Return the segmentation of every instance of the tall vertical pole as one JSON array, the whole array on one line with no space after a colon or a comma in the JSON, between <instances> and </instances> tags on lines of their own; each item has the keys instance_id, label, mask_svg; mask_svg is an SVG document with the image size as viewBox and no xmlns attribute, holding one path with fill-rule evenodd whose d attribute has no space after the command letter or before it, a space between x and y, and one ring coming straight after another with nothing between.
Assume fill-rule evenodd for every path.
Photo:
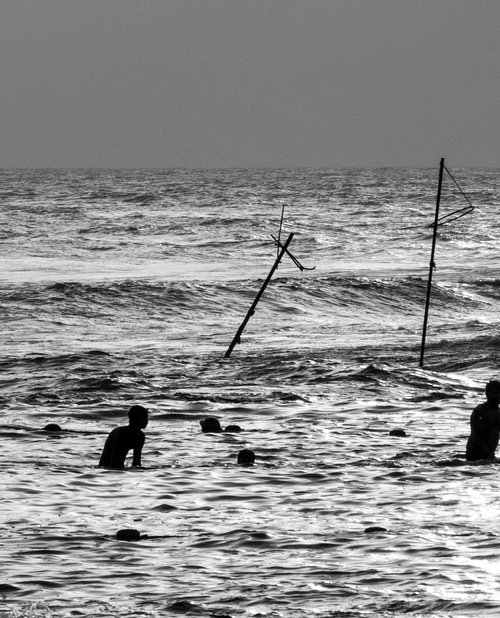
<instances>
[{"instance_id":1,"label":"tall vertical pole","mask_svg":"<svg viewBox=\"0 0 500 618\"><path fill-rule=\"evenodd\" d=\"M246 315L244 319L225 354L225 358L229 357L236 344L240 343L240 339L244 329L250 318L254 313L257 305L266 288L279 264L289 245L294 235L292 232L290 234L284 245L278 245L281 249L275 262L268 275Z\"/></svg>"},{"instance_id":2,"label":"tall vertical pole","mask_svg":"<svg viewBox=\"0 0 500 618\"><path fill-rule=\"evenodd\" d=\"M429 268L426 302L425 308L423 328L420 356L420 367L423 367L427 325L430 301L433 271L435 267L435 263L434 259L437 235L440 202L444 165L444 158L441 158L439 172L439 178L436 202L435 217L433 229L433 234L431 254Z\"/></svg>"},{"instance_id":3,"label":"tall vertical pole","mask_svg":"<svg viewBox=\"0 0 500 618\"><path fill-rule=\"evenodd\" d=\"M277 257L279 256L280 244L282 227L283 225L283 221L284 215L285 205L283 205L282 208L280 224L279 232L278 237L277 253Z\"/></svg>"}]
</instances>

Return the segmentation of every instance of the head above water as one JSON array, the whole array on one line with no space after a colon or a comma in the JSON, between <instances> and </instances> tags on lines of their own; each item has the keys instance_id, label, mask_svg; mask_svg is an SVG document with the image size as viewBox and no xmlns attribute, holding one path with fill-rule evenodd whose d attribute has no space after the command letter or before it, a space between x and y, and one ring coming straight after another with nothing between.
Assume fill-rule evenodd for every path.
<instances>
[{"instance_id":1,"label":"head above water","mask_svg":"<svg viewBox=\"0 0 500 618\"><path fill-rule=\"evenodd\" d=\"M140 429L144 429L148 425L149 413L147 409L142 406L138 405L133 405L129 410L128 414L129 420L129 424L135 427L139 427Z\"/></svg>"},{"instance_id":2,"label":"head above water","mask_svg":"<svg viewBox=\"0 0 500 618\"><path fill-rule=\"evenodd\" d=\"M494 379L489 381L486 385L486 396L488 401L494 403L500 403L500 381Z\"/></svg>"},{"instance_id":3,"label":"head above water","mask_svg":"<svg viewBox=\"0 0 500 618\"><path fill-rule=\"evenodd\" d=\"M219 432L223 432L222 428L218 419L214 417L208 417L200 421L201 428L203 433Z\"/></svg>"},{"instance_id":4,"label":"head above water","mask_svg":"<svg viewBox=\"0 0 500 618\"><path fill-rule=\"evenodd\" d=\"M248 449L242 449L238 454L237 463L239 464L246 465L250 465L254 464L255 460L255 454L252 450Z\"/></svg>"}]
</instances>

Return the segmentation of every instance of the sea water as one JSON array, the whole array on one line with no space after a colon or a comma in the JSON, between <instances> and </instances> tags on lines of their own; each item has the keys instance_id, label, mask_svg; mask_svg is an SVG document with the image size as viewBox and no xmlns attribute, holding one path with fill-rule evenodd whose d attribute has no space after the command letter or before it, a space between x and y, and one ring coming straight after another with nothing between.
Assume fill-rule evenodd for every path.
<instances>
[{"instance_id":1,"label":"sea water","mask_svg":"<svg viewBox=\"0 0 500 618\"><path fill-rule=\"evenodd\" d=\"M473 465L463 459L471 409L484 399L484 384L499 373L499 217L500 169L452 169L453 176L476 208L473 213L438 228L423 367L420 358L439 170L394 168L329 170L2 170L0 176L1 450L0 616L259 616L263 617L482 616L500 614L500 470L497 464ZM141 469L107 470L96 467L109 430L127 422L127 409L137 402L151 411ZM285 253L229 357L226 353L280 252L271 235L283 242L293 233L289 251L303 269ZM467 206L454 181L445 173L440 209L442 214ZM243 428L241 433L202 434L199 421L208 415ZM255 466L237 466L237 453L244 448L255 450ZM140 531L139 541L117 541L116 532L126 527ZM59 423L61 432L43 431L47 423Z\"/></svg>"}]
</instances>

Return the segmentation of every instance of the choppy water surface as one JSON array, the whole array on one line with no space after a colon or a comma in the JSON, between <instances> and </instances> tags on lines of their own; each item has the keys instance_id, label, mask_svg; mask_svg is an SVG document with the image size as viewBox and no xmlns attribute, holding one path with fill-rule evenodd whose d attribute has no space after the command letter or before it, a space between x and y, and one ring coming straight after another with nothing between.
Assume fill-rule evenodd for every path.
<instances>
[{"instance_id":1,"label":"choppy water surface","mask_svg":"<svg viewBox=\"0 0 500 618\"><path fill-rule=\"evenodd\" d=\"M2 405L0 470L2 474L0 616L286 616L496 616L500 611L500 487L498 465L470 465L463 460L470 410L482 400L485 381L499 375L498 170L454 170L454 175L476 207L474 213L439 230L424 368L418 366L438 170L373 170L273 170L71 171L5 170L0 174L1 313L0 399ZM125 422L126 410L135 402L151 409L142 470L110 471L95 467L108 431ZM285 257L229 359L223 356L277 256L270 234L277 235L284 205L283 239L294 232L290 250L308 270L301 272ZM240 434L201 434L199 421L210 414L245 428ZM448 178L443 190L443 212L460 207L462 198ZM252 468L235 465L241 448L253 448L258 459ZM125 527L141 531L140 541L117 541L116 532ZM63 432L49 434L41 429L49 422L61 424ZM392 429L404 429L406 436L388 435Z\"/></svg>"}]
</instances>

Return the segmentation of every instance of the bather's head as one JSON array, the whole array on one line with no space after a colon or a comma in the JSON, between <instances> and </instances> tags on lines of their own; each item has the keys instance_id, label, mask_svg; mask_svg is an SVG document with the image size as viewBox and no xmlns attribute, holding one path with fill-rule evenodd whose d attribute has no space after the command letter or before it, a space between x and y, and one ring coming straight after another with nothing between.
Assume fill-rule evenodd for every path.
<instances>
[{"instance_id":1,"label":"bather's head","mask_svg":"<svg viewBox=\"0 0 500 618\"><path fill-rule=\"evenodd\" d=\"M200 421L201 428L203 433L221 432L223 431L218 419L214 417L208 417Z\"/></svg>"},{"instance_id":2,"label":"bather's head","mask_svg":"<svg viewBox=\"0 0 500 618\"><path fill-rule=\"evenodd\" d=\"M248 449L242 449L238 454L237 463L241 465L250 465L254 464L255 460L255 454L252 450Z\"/></svg>"},{"instance_id":3,"label":"bather's head","mask_svg":"<svg viewBox=\"0 0 500 618\"><path fill-rule=\"evenodd\" d=\"M148 424L149 416L148 410L142 406L138 405L133 405L129 410L128 414L129 420L129 424L134 427L141 429L146 428Z\"/></svg>"},{"instance_id":4,"label":"bather's head","mask_svg":"<svg viewBox=\"0 0 500 618\"><path fill-rule=\"evenodd\" d=\"M489 402L495 404L500 404L500 380L490 380L486 385L486 397Z\"/></svg>"}]
</instances>

